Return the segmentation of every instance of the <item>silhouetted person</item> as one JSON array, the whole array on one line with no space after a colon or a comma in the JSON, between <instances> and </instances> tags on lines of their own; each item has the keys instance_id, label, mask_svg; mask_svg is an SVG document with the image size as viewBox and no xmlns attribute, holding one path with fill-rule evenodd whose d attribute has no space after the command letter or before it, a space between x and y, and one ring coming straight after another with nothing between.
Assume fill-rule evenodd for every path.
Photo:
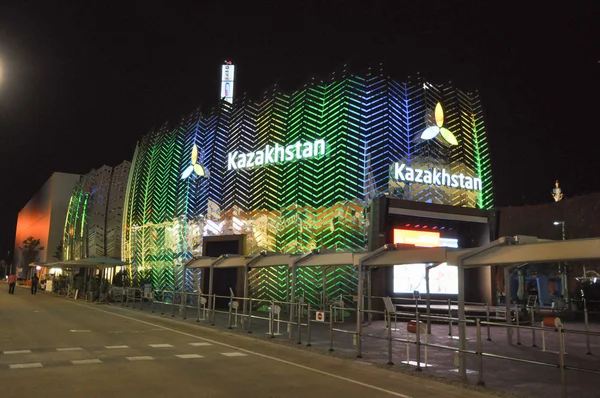
<instances>
[{"instance_id":1,"label":"silhouetted person","mask_svg":"<svg viewBox=\"0 0 600 398\"><path fill-rule=\"evenodd\" d=\"M31 294L34 295L37 293L37 290L39 279L35 273L32 277L31 282Z\"/></svg>"},{"instance_id":2,"label":"silhouetted person","mask_svg":"<svg viewBox=\"0 0 600 398\"><path fill-rule=\"evenodd\" d=\"M16 276L14 273L10 273L12 274L8 277L9 290L9 294L13 294L14 296L14 292L16 283Z\"/></svg>"}]
</instances>

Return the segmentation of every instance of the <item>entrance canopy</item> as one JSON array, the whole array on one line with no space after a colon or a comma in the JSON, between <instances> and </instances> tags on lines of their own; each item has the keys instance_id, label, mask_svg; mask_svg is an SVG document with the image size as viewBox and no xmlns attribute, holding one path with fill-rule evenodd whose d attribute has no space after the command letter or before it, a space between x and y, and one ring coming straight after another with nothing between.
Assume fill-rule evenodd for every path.
<instances>
[{"instance_id":1,"label":"entrance canopy","mask_svg":"<svg viewBox=\"0 0 600 398\"><path fill-rule=\"evenodd\" d=\"M117 259L106 257L95 257L83 259L64 261L60 261L48 263L33 263L29 266L39 266L53 268L69 269L78 268L110 268L116 266L120 266L127 265L127 263Z\"/></svg>"}]
</instances>

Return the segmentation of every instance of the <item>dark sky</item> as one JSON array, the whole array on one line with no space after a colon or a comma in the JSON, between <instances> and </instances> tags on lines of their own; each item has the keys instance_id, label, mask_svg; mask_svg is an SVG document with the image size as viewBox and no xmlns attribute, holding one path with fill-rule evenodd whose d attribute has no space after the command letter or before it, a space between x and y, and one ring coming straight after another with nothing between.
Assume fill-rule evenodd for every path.
<instances>
[{"instance_id":1,"label":"dark sky","mask_svg":"<svg viewBox=\"0 0 600 398\"><path fill-rule=\"evenodd\" d=\"M311 75L325 76L347 61L358 68L385 61L391 75L400 80L418 72L435 82L453 81L458 87L481 90L493 160L497 205L518 205L551 201L550 192L558 178L567 196L599 191L600 139L594 138L600 131L597 93L600 88L600 8L591 1L562 2L554 9L548 1L334 1L220 2L196 1L194 6L176 7L173 1L154 2L44 1L1 2L0 6L0 61L4 71L0 95L0 256L12 247L16 213L54 171L85 173L104 164L114 165L132 158L135 142L156 125L175 120L201 105L207 110L218 101L220 66L226 58L237 63L237 93L247 91L255 95L277 80L289 91L301 85Z\"/></svg>"}]
</instances>

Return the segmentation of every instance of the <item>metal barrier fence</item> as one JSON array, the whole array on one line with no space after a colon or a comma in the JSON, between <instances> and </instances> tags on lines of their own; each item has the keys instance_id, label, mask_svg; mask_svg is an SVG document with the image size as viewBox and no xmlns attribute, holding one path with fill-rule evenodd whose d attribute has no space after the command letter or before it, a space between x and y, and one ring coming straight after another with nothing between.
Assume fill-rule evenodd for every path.
<instances>
[{"instance_id":1,"label":"metal barrier fence","mask_svg":"<svg viewBox=\"0 0 600 398\"><path fill-rule=\"evenodd\" d=\"M405 344L405 358L401 363L414 366L416 372L430 366L428 354L430 349L451 351L460 356L475 356L477 365L477 385L484 385L484 358L526 363L539 366L558 368L562 387L562 397L566 397L567 385L566 370L600 375L600 370L567 365L565 361L565 336L569 334L586 335L586 354L592 355L590 337L600 338L600 333L590 331L587 313L585 319L585 330L566 329L561 322L551 326L545 321L536 326L534 315L531 311L531 326L523 325L520 317L521 307L516 305L510 306L511 314L504 314L508 319L492 315L487 303L469 303L481 307L481 316L470 316L464 322L452 316L454 302L447 300L430 300L448 306L447 313L435 315L421 313L418 299L397 299L393 301L413 301L415 312L392 310L379 311L366 309L357 314L357 308L346 307L341 296L332 299L328 308L312 308L310 303L304 303L302 298L295 302L291 302L230 296L208 295L203 293L168 290L155 290L145 295L141 288L123 288L121 305L128 307L143 309L146 302L152 313L159 311L161 315L178 316L186 320L189 309L195 312L196 322L203 321L215 326L217 314L226 315L228 329L239 328L252 334L253 322L266 322L267 334L271 339L287 334L290 341L295 338L297 344L303 344L302 339L306 338L306 346L312 346L314 324L328 325L329 333L328 352L336 350L336 336L351 335L357 358L363 357L362 339L378 339L387 341L387 364L394 365L394 344ZM516 335L516 346L524 346L522 332L531 332L531 347L537 347L537 334L542 333L542 351L547 351L545 335L549 333L557 333L559 342L557 362L548 362L508 356L487 351L482 340L492 341L490 328L505 328L508 336ZM448 336L455 340L453 327L462 323L476 327L476 348L462 350L458 347L428 341L432 323L448 323ZM384 318L385 337L363 332L362 327L363 322L357 322L353 330L335 326L350 319L371 319L376 314ZM396 336L392 333L398 330L398 320L406 322L407 332L405 338ZM217 308L217 299L227 300L227 309ZM255 310L266 307L266 313Z\"/></svg>"}]
</instances>

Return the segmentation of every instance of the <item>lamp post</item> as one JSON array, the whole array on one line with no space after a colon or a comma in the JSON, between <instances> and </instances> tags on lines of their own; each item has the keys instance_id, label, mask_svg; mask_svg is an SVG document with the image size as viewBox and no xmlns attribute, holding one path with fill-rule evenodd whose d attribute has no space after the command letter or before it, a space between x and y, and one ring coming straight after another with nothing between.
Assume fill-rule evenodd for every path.
<instances>
[{"instance_id":1,"label":"lamp post","mask_svg":"<svg viewBox=\"0 0 600 398\"><path fill-rule=\"evenodd\" d=\"M567 264L565 263L558 263L562 265L559 265L559 270L562 275L561 280L561 288L564 300L568 303L569 301L568 283L568 279ZM562 240L566 240L565 233L565 221L554 221L553 224L561 227L561 232Z\"/></svg>"}]
</instances>

